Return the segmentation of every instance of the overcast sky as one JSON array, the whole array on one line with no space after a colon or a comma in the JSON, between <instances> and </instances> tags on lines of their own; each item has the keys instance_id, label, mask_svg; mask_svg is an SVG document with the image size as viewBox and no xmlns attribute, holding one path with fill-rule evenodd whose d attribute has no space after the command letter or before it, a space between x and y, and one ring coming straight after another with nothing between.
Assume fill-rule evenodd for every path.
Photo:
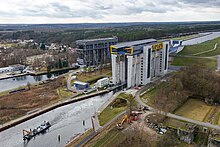
<instances>
[{"instance_id":1,"label":"overcast sky","mask_svg":"<svg viewBox=\"0 0 220 147\"><path fill-rule=\"evenodd\" d=\"M105 22L150 22L173 21L205 21L220 20L220 0L0 0L0 23L75 23L92 22L96 23Z\"/></svg>"}]
</instances>

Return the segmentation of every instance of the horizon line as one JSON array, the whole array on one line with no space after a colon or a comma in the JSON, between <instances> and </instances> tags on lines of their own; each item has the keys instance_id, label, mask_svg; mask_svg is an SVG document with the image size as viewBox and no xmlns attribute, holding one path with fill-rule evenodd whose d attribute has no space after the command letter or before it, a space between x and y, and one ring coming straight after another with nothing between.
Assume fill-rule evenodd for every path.
<instances>
[{"instance_id":1,"label":"horizon line","mask_svg":"<svg viewBox=\"0 0 220 147\"><path fill-rule=\"evenodd\" d=\"M190 21L146 21L132 22L134 21L128 22L130 21L126 22L89 22L69 23L69 22L67 23L63 22L65 23L48 23L50 22L46 23L1 23L0 21L0 25L37 25L35 24L40 25L44 25L51 24L49 25L56 24L64 24L62 25L69 24L116 24L131 23L192 23L207 22L220 22L220 20L198 20L194 21L188 20Z\"/></svg>"}]
</instances>

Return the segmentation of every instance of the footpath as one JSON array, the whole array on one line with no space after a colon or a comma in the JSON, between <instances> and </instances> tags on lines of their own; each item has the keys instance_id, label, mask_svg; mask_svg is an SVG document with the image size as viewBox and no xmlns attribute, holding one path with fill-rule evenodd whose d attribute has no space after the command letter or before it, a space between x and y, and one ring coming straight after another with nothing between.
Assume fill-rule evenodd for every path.
<instances>
[{"instance_id":1,"label":"footpath","mask_svg":"<svg viewBox=\"0 0 220 147\"><path fill-rule=\"evenodd\" d=\"M202 54L211 52L216 50L218 45L217 43L216 43L213 49L212 49L205 51L193 54L193 56L201 55Z\"/></svg>"}]
</instances>

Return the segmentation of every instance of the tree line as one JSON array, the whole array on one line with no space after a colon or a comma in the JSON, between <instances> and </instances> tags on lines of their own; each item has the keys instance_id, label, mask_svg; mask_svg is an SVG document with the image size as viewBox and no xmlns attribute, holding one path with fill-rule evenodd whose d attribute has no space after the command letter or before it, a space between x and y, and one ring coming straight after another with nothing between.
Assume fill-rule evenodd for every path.
<instances>
[{"instance_id":1,"label":"tree line","mask_svg":"<svg viewBox=\"0 0 220 147\"><path fill-rule=\"evenodd\" d=\"M184 33L194 32L193 33L199 32L216 30L220 29L220 25L218 23L216 24L188 24L190 25L182 24L170 24L162 25L158 24L156 25L139 25L135 26L113 27L109 28L77 29L64 29L49 31L30 30L22 31L18 31L11 33L5 33L0 35L0 39L34 39L36 42L41 43L41 42L46 43L55 43L64 44L68 45L72 47L75 47L75 42L76 40L85 39L105 37L109 37L113 35L118 37L120 42L136 40L149 38L153 38L157 39L169 37L175 37L177 34Z\"/></svg>"}]
</instances>

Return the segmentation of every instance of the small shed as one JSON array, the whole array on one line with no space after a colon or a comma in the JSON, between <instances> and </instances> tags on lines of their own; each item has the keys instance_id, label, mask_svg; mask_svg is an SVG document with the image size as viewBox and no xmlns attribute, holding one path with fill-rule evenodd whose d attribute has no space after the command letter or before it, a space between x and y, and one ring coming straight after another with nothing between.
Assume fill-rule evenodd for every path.
<instances>
[{"instance_id":1,"label":"small shed","mask_svg":"<svg viewBox=\"0 0 220 147\"><path fill-rule=\"evenodd\" d=\"M75 80L74 85L76 88L76 89L81 90L83 90L89 88L89 83L78 81L76 81Z\"/></svg>"}]
</instances>

